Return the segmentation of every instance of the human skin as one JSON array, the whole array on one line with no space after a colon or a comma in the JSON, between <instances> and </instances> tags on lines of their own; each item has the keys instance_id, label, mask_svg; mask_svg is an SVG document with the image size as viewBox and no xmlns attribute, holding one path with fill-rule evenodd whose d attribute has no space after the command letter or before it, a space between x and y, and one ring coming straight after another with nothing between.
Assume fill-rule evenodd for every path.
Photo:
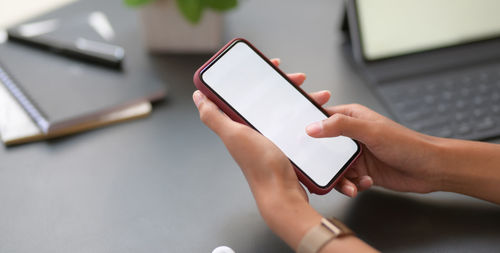
<instances>
[{"instance_id":1,"label":"human skin","mask_svg":"<svg viewBox=\"0 0 500 253\"><path fill-rule=\"evenodd\" d=\"M353 198L358 192L375 185L398 191L425 193L436 191L450 191L470 195L500 204L500 196L496 192L500 183L500 145L446 139L427 136L406 128L379 114L361 105L343 105L325 108L331 116L326 120L309 125L305 130L310 136L318 138L343 135L358 140L363 146L363 152L335 189ZM193 99L200 113L201 120L220 137L245 176L255 199L260 212L269 227L291 247L296 249L301 239L309 229L320 223L321 216L309 205L306 192L300 184L289 160L272 142L251 128L233 121L219 110L216 105L200 92L196 91L193 95ZM371 252L375 250L353 235L332 240L320 252L348 251ZM318 104L323 105L329 100L330 94L327 90L309 94ZM305 75L300 73L287 75L297 85L301 85L305 79ZM279 66L279 60L275 59L273 63Z\"/></svg>"}]
</instances>

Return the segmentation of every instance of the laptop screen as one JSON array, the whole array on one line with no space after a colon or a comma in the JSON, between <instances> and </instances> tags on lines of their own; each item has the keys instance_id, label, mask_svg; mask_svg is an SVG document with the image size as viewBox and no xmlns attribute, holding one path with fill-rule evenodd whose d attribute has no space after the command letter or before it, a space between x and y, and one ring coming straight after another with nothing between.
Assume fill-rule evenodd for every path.
<instances>
[{"instance_id":1,"label":"laptop screen","mask_svg":"<svg viewBox=\"0 0 500 253\"><path fill-rule=\"evenodd\" d=\"M494 0L372 0L357 0L356 4L358 15L358 20L363 54L366 60L375 60L435 49L498 37L500 33L500 0Z\"/></svg>"}]
</instances>

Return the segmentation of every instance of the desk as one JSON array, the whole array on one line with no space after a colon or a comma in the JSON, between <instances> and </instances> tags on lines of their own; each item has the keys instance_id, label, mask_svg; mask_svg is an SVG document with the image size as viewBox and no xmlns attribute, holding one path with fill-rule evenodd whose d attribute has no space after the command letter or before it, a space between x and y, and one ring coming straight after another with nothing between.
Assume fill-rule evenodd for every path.
<instances>
[{"instance_id":1,"label":"desk","mask_svg":"<svg viewBox=\"0 0 500 253\"><path fill-rule=\"evenodd\" d=\"M155 105L153 114L148 118L104 128L56 140L0 149L0 252L210 252L217 246L226 245L238 252L292 252L289 248L271 232L261 218L242 174L218 138L201 123L191 99L193 90L192 74L209 56L170 55L154 57L158 67L170 84L170 96L166 101ZM424 195L393 193L376 189L360 194L356 199L349 199L336 192L321 197L311 196L311 203L324 215L338 217L346 222L360 237L379 249L388 252L491 252L500 249L500 207L482 201L451 193L436 193ZM240 7L227 15L225 39L240 36L248 38L268 56L282 58L282 68L288 72L305 72L309 76L304 87L307 91L326 89L333 91L333 104L358 102L386 115L382 107L343 58L340 47L342 39L337 31L342 13L342 0L325 0L311 1L289 0L286 5L278 1L241 1Z\"/></svg>"}]
</instances>

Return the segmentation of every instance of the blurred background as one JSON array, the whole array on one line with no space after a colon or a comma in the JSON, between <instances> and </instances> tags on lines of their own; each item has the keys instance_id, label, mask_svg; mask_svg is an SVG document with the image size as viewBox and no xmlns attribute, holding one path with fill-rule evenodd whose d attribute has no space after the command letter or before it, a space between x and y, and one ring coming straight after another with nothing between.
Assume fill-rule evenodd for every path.
<instances>
[{"instance_id":1,"label":"blurred background","mask_svg":"<svg viewBox=\"0 0 500 253\"><path fill-rule=\"evenodd\" d=\"M135 0L117 1L78 0L0 1L0 133L3 143L0 152L0 252L209 252L221 245L229 246L236 252L292 252L262 221L243 175L218 138L201 123L192 100L194 71L225 43L236 36L246 38L270 58L281 58L280 68L287 72L304 72L308 77L303 87L305 91L330 90L333 96L329 104L360 103L407 126L429 134L498 143L499 112L495 109L500 103L495 95L500 88L498 15L497 1L406 1L372 0L344 1L338 0L298 1L231 0L211 1ZM359 237L380 250L387 252L496 252L500 247L500 208L490 203L456 194L439 192L423 195L391 192L375 188L350 199L334 191L324 196L310 196L311 204L323 215L337 217L353 229ZM410 26L427 27L445 19L452 20L454 29L441 28L438 34L426 34L430 39L455 38L422 47L411 43L417 41L394 31L418 31ZM390 14L409 13L414 9L412 22L401 23L404 17ZM443 36L443 30L469 37ZM390 47L380 38L395 37ZM388 31L380 28L390 23L394 25ZM399 46L404 48L396 52L387 52ZM478 20L474 26L466 20Z\"/></svg>"}]
</instances>

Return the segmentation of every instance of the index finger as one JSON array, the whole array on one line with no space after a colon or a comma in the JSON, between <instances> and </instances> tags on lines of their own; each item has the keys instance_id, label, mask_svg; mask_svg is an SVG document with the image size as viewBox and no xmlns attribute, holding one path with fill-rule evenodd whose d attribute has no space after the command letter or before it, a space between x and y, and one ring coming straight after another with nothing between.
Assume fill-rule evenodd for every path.
<instances>
[{"instance_id":1,"label":"index finger","mask_svg":"<svg viewBox=\"0 0 500 253\"><path fill-rule=\"evenodd\" d=\"M290 73L292 74L287 74L288 77L295 85L300 86L303 84L306 78L306 75L303 73ZM271 61L271 62L274 66L279 67L281 60L278 58L274 58L269 60Z\"/></svg>"}]
</instances>

